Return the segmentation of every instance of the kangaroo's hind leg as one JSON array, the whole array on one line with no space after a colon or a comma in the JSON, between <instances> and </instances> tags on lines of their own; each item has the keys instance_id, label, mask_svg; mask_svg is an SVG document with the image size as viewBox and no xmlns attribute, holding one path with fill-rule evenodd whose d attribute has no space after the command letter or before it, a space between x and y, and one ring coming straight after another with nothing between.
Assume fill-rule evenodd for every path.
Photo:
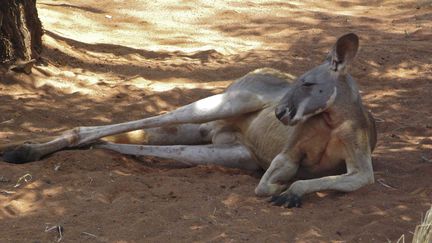
<instances>
[{"instance_id":1,"label":"kangaroo's hind leg","mask_svg":"<svg viewBox=\"0 0 432 243\"><path fill-rule=\"evenodd\" d=\"M129 144L152 145L192 145L207 144L211 143L213 131L212 121L211 123L197 124L191 124L191 123L152 128L141 129L129 132L117 134L99 139L103 142L107 142L121 144Z\"/></svg>"},{"instance_id":2,"label":"kangaroo's hind leg","mask_svg":"<svg viewBox=\"0 0 432 243\"><path fill-rule=\"evenodd\" d=\"M153 117L117 124L103 126L87 127L79 127L65 132L54 140L40 144L22 145L12 151L5 152L2 158L6 161L14 163L22 163L36 160L45 155L49 154L67 147L74 147L89 143L103 137L145 128L150 128L159 127L177 124L192 123L202 123L239 116L243 114L260 110L265 106L265 103L260 97L253 93L246 91L235 91L212 96L195 102L168 113Z\"/></svg>"},{"instance_id":3,"label":"kangaroo's hind leg","mask_svg":"<svg viewBox=\"0 0 432 243\"><path fill-rule=\"evenodd\" d=\"M17 147L23 144L27 144L44 143L48 142L56 138L55 136L47 136L43 137L38 137L40 138L21 140L12 142L4 143L0 144L0 154L1 154L6 151L12 150Z\"/></svg>"},{"instance_id":4,"label":"kangaroo's hind leg","mask_svg":"<svg viewBox=\"0 0 432 243\"><path fill-rule=\"evenodd\" d=\"M161 127L144 129L141 129L129 132L117 134L105 137L101 139L102 142L106 142L130 144L140 144L163 145L168 145L181 144L185 145L204 144L211 142L212 128L212 124L211 123L197 124L184 124ZM39 137L32 139L23 140L1 144L0 145L0 155L7 151L11 151L23 144L37 144L46 143L58 137L55 136L48 136L44 137Z\"/></svg>"},{"instance_id":5,"label":"kangaroo's hind leg","mask_svg":"<svg viewBox=\"0 0 432 243\"><path fill-rule=\"evenodd\" d=\"M181 124L162 127L142 129L137 130L125 133L118 134L102 138L94 143L98 144L107 142L129 144L167 145L181 144L186 145L208 144L212 142L213 128L212 122L208 123L200 124ZM4 153L3 159L10 160L8 157L12 150L12 156L14 150L28 146L28 147L49 142L55 139L55 136L50 136L48 137L41 137L33 139L7 143L5 144L0 144L0 161ZM83 145L82 148L88 148L88 146L92 146L93 142L90 144ZM27 156L21 149L22 156Z\"/></svg>"},{"instance_id":6,"label":"kangaroo's hind leg","mask_svg":"<svg viewBox=\"0 0 432 243\"><path fill-rule=\"evenodd\" d=\"M124 154L139 156L153 156L166 159L171 159L191 165L201 165L210 164L255 171L260 168L251 152L244 146L238 143L230 144L219 144L197 145L181 145L163 146L141 145L106 143L107 144L100 144L93 146L96 148L100 148L112 150Z\"/></svg>"}]
</instances>

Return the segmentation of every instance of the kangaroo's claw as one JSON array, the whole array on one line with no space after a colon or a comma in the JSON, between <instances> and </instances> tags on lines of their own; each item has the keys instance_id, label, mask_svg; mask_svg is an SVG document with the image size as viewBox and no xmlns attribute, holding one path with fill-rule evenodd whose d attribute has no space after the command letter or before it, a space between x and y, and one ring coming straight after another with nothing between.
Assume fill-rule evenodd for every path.
<instances>
[{"instance_id":1,"label":"kangaroo's claw","mask_svg":"<svg viewBox=\"0 0 432 243\"><path fill-rule=\"evenodd\" d=\"M283 206L288 208L297 207L301 207L301 197L298 196L294 194L288 193L290 194L283 194L272 196L270 200L271 204L277 206Z\"/></svg>"}]
</instances>

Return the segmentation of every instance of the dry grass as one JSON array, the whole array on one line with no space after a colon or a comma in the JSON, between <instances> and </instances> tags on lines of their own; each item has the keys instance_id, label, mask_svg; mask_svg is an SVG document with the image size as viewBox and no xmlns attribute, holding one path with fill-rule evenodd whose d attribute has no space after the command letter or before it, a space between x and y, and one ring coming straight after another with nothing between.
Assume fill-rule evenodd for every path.
<instances>
[{"instance_id":1,"label":"dry grass","mask_svg":"<svg viewBox=\"0 0 432 243\"><path fill-rule=\"evenodd\" d=\"M417 226L415 230L413 239L412 243L432 243L432 206L427 212L425 216L424 220L421 224Z\"/></svg>"},{"instance_id":2,"label":"dry grass","mask_svg":"<svg viewBox=\"0 0 432 243\"><path fill-rule=\"evenodd\" d=\"M427 211L424 219L421 224L417 225L417 226L414 233L412 243L432 243L432 205L431 208ZM396 243L405 243L405 235L402 235L398 240Z\"/></svg>"}]
</instances>

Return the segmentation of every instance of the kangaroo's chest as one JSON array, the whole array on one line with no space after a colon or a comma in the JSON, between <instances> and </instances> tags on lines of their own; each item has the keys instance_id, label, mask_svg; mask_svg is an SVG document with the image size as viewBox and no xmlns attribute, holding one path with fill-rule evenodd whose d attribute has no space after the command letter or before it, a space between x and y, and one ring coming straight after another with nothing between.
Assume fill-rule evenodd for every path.
<instances>
[{"instance_id":1,"label":"kangaroo's chest","mask_svg":"<svg viewBox=\"0 0 432 243\"><path fill-rule=\"evenodd\" d=\"M300 136L297 144L299 153L301 153L301 159L299 162L300 166L299 172L301 176L310 177L327 175L339 173L345 168L344 163L344 146L338 137L330 128L326 128L321 126L318 126L310 131L305 131L302 136Z\"/></svg>"},{"instance_id":2,"label":"kangaroo's chest","mask_svg":"<svg viewBox=\"0 0 432 243\"><path fill-rule=\"evenodd\" d=\"M245 144L250 148L257 158L261 166L266 170L275 156L283 151L290 150L294 153L299 153L299 161L301 170L310 174L316 174L325 173L339 167L343 162L341 154L343 148L337 136L332 133L332 129L326 124L325 120L318 116L309 119L306 124L293 127L283 125L280 121L276 119L273 111L274 107L269 107L240 124L240 129L243 134Z\"/></svg>"}]
</instances>

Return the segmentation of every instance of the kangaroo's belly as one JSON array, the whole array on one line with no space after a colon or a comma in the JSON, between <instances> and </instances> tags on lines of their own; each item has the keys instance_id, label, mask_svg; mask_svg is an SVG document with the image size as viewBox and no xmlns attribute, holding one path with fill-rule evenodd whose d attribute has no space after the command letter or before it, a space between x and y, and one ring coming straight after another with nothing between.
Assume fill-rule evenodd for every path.
<instances>
[{"instance_id":1,"label":"kangaroo's belly","mask_svg":"<svg viewBox=\"0 0 432 243\"><path fill-rule=\"evenodd\" d=\"M272 108L267 108L260 112L254 119L248 120L240 126L242 131L244 144L249 147L257 158L262 168L267 169L274 157L282 151L287 145L292 135L293 130L283 125L275 116Z\"/></svg>"}]
</instances>

